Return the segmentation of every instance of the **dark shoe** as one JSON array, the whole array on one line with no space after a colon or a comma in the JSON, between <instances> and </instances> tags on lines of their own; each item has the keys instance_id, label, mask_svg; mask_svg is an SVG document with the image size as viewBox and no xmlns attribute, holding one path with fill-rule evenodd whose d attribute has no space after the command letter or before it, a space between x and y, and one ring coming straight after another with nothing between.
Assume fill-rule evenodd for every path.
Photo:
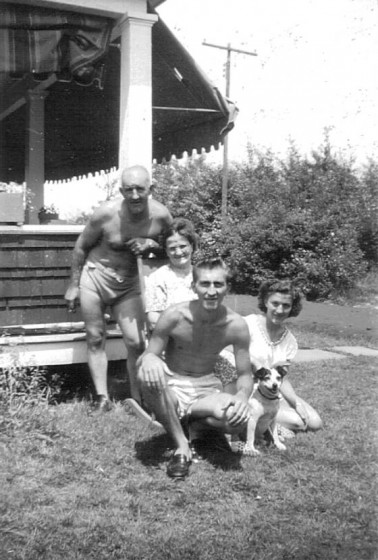
<instances>
[{"instance_id":1,"label":"dark shoe","mask_svg":"<svg viewBox=\"0 0 378 560\"><path fill-rule=\"evenodd\" d=\"M190 462L185 455L181 454L174 454L171 458L167 466L167 476L174 478L184 478L189 475L189 470Z\"/></svg>"},{"instance_id":2,"label":"dark shoe","mask_svg":"<svg viewBox=\"0 0 378 560\"><path fill-rule=\"evenodd\" d=\"M94 407L96 411L103 412L107 412L111 410L112 406L111 401L104 395L98 395L95 402Z\"/></svg>"}]
</instances>

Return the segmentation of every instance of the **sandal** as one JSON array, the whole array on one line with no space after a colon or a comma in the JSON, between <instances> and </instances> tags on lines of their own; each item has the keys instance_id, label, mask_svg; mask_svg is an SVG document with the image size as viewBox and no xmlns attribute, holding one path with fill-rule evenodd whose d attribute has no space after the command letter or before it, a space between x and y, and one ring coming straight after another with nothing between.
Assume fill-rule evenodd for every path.
<instances>
[{"instance_id":1,"label":"sandal","mask_svg":"<svg viewBox=\"0 0 378 560\"><path fill-rule=\"evenodd\" d=\"M258 454L257 450L256 450L248 445L248 444L241 441L232 441L231 440L230 445L232 452L243 455L244 456L254 456Z\"/></svg>"}]
</instances>

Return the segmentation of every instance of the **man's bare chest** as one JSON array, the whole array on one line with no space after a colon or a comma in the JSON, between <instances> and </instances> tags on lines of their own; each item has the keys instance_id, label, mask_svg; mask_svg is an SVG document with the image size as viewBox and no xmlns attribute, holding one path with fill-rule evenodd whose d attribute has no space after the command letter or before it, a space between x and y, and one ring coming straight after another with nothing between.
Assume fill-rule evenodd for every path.
<instances>
[{"instance_id":1,"label":"man's bare chest","mask_svg":"<svg viewBox=\"0 0 378 560\"><path fill-rule=\"evenodd\" d=\"M174 336L176 348L184 350L197 355L211 353L218 353L226 346L231 343L228 339L224 325L192 324L189 328L186 324L177 329Z\"/></svg>"},{"instance_id":2,"label":"man's bare chest","mask_svg":"<svg viewBox=\"0 0 378 560\"><path fill-rule=\"evenodd\" d=\"M102 243L106 245L114 251L125 250L127 249L127 243L132 239L141 237L142 238L156 238L160 233L158 224L152 219L148 219L135 223L124 223L120 220L115 220L103 227Z\"/></svg>"}]
</instances>

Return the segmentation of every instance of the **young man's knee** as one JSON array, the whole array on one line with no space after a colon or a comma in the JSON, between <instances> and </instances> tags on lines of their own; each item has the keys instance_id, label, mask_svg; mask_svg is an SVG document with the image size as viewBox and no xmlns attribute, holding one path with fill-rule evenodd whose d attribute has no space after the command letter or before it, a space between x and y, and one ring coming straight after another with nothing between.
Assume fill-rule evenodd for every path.
<instances>
[{"instance_id":1,"label":"young man's knee","mask_svg":"<svg viewBox=\"0 0 378 560\"><path fill-rule=\"evenodd\" d=\"M214 407L213 416L219 420L226 422L227 422L228 412L230 399L230 395L226 393L219 393L216 400L216 404Z\"/></svg>"},{"instance_id":2,"label":"young man's knee","mask_svg":"<svg viewBox=\"0 0 378 560\"><path fill-rule=\"evenodd\" d=\"M239 434L247 429L247 422L240 424L236 426L229 423L225 418L221 419L217 419L216 417L207 417L203 419L204 423L213 428L215 428L225 433L230 434Z\"/></svg>"}]
</instances>

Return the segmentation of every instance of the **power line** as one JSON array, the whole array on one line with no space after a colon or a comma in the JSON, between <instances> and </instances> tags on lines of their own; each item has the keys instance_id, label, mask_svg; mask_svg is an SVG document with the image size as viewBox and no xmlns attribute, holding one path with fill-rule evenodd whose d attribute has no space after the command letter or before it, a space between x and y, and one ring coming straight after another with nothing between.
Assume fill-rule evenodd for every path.
<instances>
[{"instance_id":1,"label":"power line","mask_svg":"<svg viewBox=\"0 0 378 560\"><path fill-rule=\"evenodd\" d=\"M223 162L222 185L221 221L223 226L225 225L227 214L227 203L228 181L228 134L225 135L223 145ZM257 53L231 47L229 42L227 46L214 44L203 41L204 46L221 49L227 51L227 56L225 70L226 68L226 97L229 98L230 94L231 70L231 53L234 52L240 54L245 54L253 56L257 56Z\"/></svg>"}]
</instances>

